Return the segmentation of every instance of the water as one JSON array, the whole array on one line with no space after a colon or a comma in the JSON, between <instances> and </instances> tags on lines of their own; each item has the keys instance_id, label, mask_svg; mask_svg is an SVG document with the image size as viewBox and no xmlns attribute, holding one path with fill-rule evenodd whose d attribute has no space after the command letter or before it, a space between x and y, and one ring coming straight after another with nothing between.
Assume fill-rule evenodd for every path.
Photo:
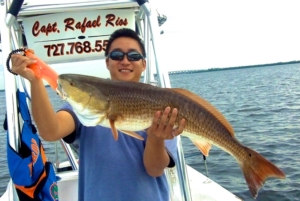
<instances>
[{"instance_id":1,"label":"water","mask_svg":"<svg viewBox=\"0 0 300 201\"><path fill-rule=\"evenodd\" d=\"M268 179L260 191L257 200L262 201L272 201L277 200L281 201L296 200L300 200L300 159L299 155L300 135L300 89L299 85L300 71L300 64L286 65L258 68L240 69L192 74L184 74L172 75L170 78L173 87L179 87L188 89L208 100L220 110L234 127L237 139L247 146L257 151L274 163L285 172L287 177L285 180L273 179ZM253 200L246 184L239 166L233 157L216 147L213 147L207 160L209 177L244 200ZM202 157L197 149L188 139L183 137L183 146L187 163L205 175L205 166ZM5 132L0 128L0 139L3 143L0 147L0 174L1 178L0 187L0 195L4 192L9 177L6 165L5 138ZM54 108L58 109L62 102L50 88L48 88ZM53 155L53 143L45 143L46 150L51 160L55 159ZM1 109L0 122L3 122L5 110L5 105L1 104ZM0 92L0 101L4 104L4 92Z\"/></svg>"}]
</instances>

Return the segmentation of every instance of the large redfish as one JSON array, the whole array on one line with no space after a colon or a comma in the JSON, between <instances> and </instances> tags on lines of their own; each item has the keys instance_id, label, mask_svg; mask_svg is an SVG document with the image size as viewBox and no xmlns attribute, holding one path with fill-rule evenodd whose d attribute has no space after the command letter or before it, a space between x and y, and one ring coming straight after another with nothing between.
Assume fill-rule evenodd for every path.
<instances>
[{"instance_id":1,"label":"large redfish","mask_svg":"<svg viewBox=\"0 0 300 201\"><path fill-rule=\"evenodd\" d=\"M117 129L136 138L142 138L134 132L146 129L151 125L155 111L163 111L167 106L178 109L178 118L175 126L178 126L179 121L183 118L187 121L182 135L189 137L206 156L212 145L216 145L233 156L240 165L252 196L256 198L258 191L262 186L265 180L270 177L285 178L285 174L273 164L255 151L242 145L234 136L234 130L224 116L207 101L189 91L183 89L167 88L161 88L146 84L134 82L128 82L108 80L89 76L73 74L61 74L58 79L58 91L62 98L66 100L70 103L79 119L84 125L89 126L102 125L111 128L115 139L117 139Z\"/></svg>"}]
</instances>

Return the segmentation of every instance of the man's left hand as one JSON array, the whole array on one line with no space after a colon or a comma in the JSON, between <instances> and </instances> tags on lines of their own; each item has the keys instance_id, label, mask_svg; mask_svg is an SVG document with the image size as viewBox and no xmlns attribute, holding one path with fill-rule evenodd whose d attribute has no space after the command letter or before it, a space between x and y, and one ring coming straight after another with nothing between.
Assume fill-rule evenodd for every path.
<instances>
[{"instance_id":1,"label":"man's left hand","mask_svg":"<svg viewBox=\"0 0 300 201\"><path fill-rule=\"evenodd\" d=\"M155 138L162 140L168 139L172 139L182 133L185 125L185 119L182 119L179 123L178 127L174 128L176 121L178 113L178 111L175 107L171 112L171 107L166 107L166 108L162 114L161 111L157 111L154 116L152 124L147 130L148 137ZM168 118L169 114L170 116L169 121Z\"/></svg>"}]
</instances>

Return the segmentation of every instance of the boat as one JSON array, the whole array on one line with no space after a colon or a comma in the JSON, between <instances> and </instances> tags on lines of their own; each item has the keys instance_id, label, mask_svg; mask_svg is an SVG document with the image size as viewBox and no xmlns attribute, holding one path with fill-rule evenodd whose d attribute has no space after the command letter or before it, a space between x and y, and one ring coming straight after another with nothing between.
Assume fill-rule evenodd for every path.
<instances>
[{"instance_id":1,"label":"boat","mask_svg":"<svg viewBox=\"0 0 300 201\"><path fill-rule=\"evenodd\" d=\"M47 63L52 64L73 63L104 58L105 42L108 38L109 34L119 27L127 27L136 30L145 42L146 50L150 58L143 78L143 82L164 87L171 87L168 72L160 66L161 53L159 46L160 37L163 32L160 27L167 19L165 15L157 12L150 2L143 0L100 0L96 1L82 0L68 1L64 0L47 2L44 1L17 1L1 0L0 10L1 20L0 26L1 31L3 62L12 51L25 47L34 49L38 57ZM207 201L234 201L242 200L203 174L197 171L185 163L184 154L180 137L179 135L177 156L178 162L174 168L169 168L165 170L167 176L170 192L170 201L181 201L200 200ZM28 104L30 100L30 84L19 76L15 76L6 69L4 70L6 103L7 107L7 114L8 146L18 153L20 145L20 133L24 120L18 115L17 108L19 98L16 94L17 90L26 95ZM79 166L77 162L76 149L62 140L58 143L64 150L68 160L57 164L53 164L57 180L58 196L59 201L71 201L78 200L78 172ZM7 185L5 193L1 196L0 201L19 201L20 199L12 178ZM86 50L80 40L84 39L87 45ZM93 46L94 51L90 51L89 46ZM78 26L73 26L75 20ZM106 26L99 25L106 22ZM156 74L157 80L153 79Z\"/></svg>"}]
</instances>

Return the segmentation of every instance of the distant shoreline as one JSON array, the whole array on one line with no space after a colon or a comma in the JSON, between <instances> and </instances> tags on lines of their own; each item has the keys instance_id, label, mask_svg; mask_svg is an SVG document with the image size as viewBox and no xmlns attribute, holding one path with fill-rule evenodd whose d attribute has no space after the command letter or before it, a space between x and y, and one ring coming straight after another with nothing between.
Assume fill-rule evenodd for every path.
<instances>
[{"instance_id":1,"label":"distant shoreline","mask_svg":"<svg viewBox=\"0 0 300 201\"><path fill-rule=\"evenodd\" d=\"M245 66L228 67L220 68L211 68L207 69L191 70L183 70L173 71L169 71L169 75L176 74L183 74L192 73L207 72L214 71L231 70L241 69L250 68L261 67L274 66L290 64L300 63L300 60L298 61L280 62L264 64L249 65Z\"/></svg>"},{"instance_id":2,"label":"distant shoreline","mask_svg":"<svg viewBox=\"0 0 300 201\"><path fill-rule=\"evenodd\" d=\"M259 64L253 65L241 66L233 67L217 68L211 68L207 69L208 71L223 70L238 69L246 68L261 67L274 66L279 65L292 64L296 63L300 63L300 61L290 61L288 62L280 62L265 64Z\"/></svg>"}]
</instances>

